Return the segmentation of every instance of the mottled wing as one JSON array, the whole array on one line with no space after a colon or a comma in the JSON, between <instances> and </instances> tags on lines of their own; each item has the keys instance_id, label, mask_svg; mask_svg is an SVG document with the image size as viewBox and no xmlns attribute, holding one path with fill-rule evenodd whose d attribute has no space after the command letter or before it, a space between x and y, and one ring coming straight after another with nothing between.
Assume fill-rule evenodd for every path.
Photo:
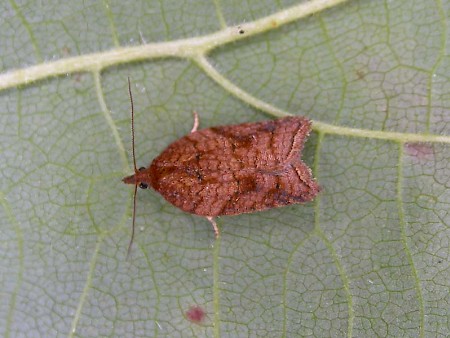
<instances>
[{"instance_id":1,"label":"mottled wing","mask_svg":"<svg viewBox=\"0 0 450 338\"><path fill-rule=\"evenodd\" d=\"M319 190L308 167L300 160L300 153L310 130L310 122L302 117L291 117L271 121L210 128L191 133L170 145L162 154L153 161L151 166L152 186L170 202L183 210L194 214L207 216L230 215L251 212L289 204L306 202L312 200Z\"/></svg>"}]
</instances>

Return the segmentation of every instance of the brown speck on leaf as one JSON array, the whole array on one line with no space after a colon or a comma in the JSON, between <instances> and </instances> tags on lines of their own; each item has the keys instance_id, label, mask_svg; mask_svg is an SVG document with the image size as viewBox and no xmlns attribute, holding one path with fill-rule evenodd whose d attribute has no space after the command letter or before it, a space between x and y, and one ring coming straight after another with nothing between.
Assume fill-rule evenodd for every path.
<instances>
[{"instance_id":1,"label":"brown speck on leaf","mask_svg":"<svg viewBox=\"0 0 450 338\"><path fill-rule=\"evenodd\" d=\"M366 75L364 71L362 69L358 69L357 71L356 69L356 73L358 80L360 80L364 79L365 75Z\"/></svg>"},{"instance_id":2,"label":"brown speck on leaf","mask_svg":"<svg viewBox=\"0 0 450 338\"><path fill-rule=\"evenodd\" d=\"M82 74L80 73L75 73L74 75L73 73L73 78L75 82L80 83L82 79Z\"/></svg>"},{"instance_id":3,"label":"brown speck on leaf","mask_svg":"<svg viewBox=\"0 0 450 338\"><path fill-rule=\"evenodd\" d=\"M62 53L64 57L66 57L70 56L71 52L71 49L69 47L65 46L62 49Z\"/></svg>"}]
</instances>

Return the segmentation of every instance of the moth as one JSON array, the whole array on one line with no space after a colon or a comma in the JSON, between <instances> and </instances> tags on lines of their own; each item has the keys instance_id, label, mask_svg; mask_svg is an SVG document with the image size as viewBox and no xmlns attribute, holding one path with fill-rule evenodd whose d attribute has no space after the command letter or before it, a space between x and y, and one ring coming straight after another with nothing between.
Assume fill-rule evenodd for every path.
<instances>
[{"instance_id":1,"label":"moth","mask_svg":"<svg viewBox=\"0 0 450 338\"><path fill-rule=\"evenodd\" d=\"M146 167L137 168L135 157L134 132L134 110L130 82L128 78L128 86L131 104L132 152L135 173L122 179L124 183L134 185L132 235L128 249L130 251L134 236L137 188L146 189L151 187L162 195L167 201L184 211L196 215L205 217L213 226L216 238L219 236L219 229L214 218L223 215L236 215L255 212L272 208L311 201L318 193L320 189L312 174L311 170L300 158L302 150L311 130L311 123L307 118L300 116L287 117L266 121L214 127L198 130L199 121L198 114L194 112L194 125L190 133L172 143Z\"/></svg>"}]
</instances>

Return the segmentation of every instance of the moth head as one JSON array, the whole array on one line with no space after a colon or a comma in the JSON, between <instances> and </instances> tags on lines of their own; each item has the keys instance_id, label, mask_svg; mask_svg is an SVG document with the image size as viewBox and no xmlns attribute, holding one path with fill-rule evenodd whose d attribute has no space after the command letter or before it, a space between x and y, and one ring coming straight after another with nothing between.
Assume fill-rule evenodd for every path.
<instances>
[{"instance_id":1,"label":"moth head","mask_svg":"<svg viewBox=\"0 0 450 338\"><path fill-rule=\"evenodd\" d=\"M146 169L145 167L141 167L134 174L123 178L122 181L126 184L131 184L137 186L142 189L146 189L150 186L146 179L146 172L145 174Z\"/></svg>"}]
</instances>

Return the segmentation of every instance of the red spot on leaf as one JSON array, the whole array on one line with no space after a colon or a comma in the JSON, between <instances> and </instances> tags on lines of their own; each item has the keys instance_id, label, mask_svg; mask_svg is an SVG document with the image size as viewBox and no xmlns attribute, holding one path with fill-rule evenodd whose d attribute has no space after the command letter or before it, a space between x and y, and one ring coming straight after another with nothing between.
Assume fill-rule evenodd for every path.
<instances>
[{"instance_id":1,"label":"red spot on leaf","mask_svg":"<svg viewBox=\"0 0 450 338\"><path fill-rule=\"evenodd\" d=\"M190 321L194 323L198 324L202 323L206 316L206 314L204 310L199 306L191 306L186 312L186 318Z\"/></svg>"},{"instance_id":2,"label":"red spot on leaf","mask_svg":"<svg viewBox=\"0 0 450 338\"><path fill-rule=\"evenodd\" d=\"M431 144L425 143L415 142L417 143L406 143L404 146L405 153L410 156L413 157L417 158L417 160L421 162L425 162L433 160L434 156L434 150Z\"/></svg>"}]
</instances>

